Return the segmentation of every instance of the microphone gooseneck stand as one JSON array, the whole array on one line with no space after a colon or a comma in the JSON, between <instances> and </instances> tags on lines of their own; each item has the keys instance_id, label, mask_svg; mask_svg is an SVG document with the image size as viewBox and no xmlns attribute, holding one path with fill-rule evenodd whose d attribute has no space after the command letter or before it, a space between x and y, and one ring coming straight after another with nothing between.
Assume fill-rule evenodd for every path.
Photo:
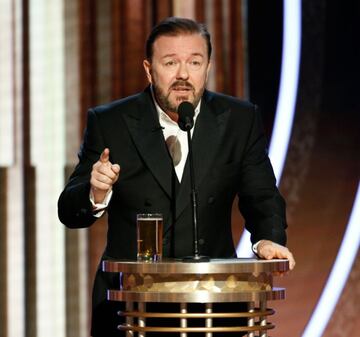
<instances>
[{"instance_id":1,"label":"microphone gooseneck stand","mask_svg":"<svg viewBox=\"0 0 360 337\"><path fill-rule=\"evenodd\" d=\"M191 131L193 124L194 108L191 103L187 102L182 102L179 106L178 110L179 118L179 126L182 130L187 132L188 152L188 156L190 168L191 197L193 222L194 250L194 256L187 256L182 259L183 262L207 262L211 259L207 256L203 256L199 254L198 239L198 221L197 204L198 206L194 171L192 146Z\"/></svg>"}]
</instances>

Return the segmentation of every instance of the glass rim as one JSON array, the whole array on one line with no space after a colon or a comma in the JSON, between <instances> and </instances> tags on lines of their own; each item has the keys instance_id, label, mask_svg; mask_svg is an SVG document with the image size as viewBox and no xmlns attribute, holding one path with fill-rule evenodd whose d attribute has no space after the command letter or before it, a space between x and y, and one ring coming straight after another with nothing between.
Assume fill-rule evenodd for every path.
<instances>
[{"instance_id":1,"label":"glass rim","mask_svg":"<svg viewBox=\"0 0 360 337\"><path fill-rule=\"evenodd\" d=\"M162 218L163 216L163 214L161 213L138 213L137 216L137 218L160 218L158 217Z\"/></svg>"}]
</instances>

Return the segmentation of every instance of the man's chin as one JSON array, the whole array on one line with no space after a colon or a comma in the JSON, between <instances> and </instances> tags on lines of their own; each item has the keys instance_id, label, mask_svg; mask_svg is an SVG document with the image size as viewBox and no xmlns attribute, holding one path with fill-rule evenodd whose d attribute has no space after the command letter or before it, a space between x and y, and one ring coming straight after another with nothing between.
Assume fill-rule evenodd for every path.
<instances>
[{"instance_id":1,"label":"man's chin","mask_svg":"<svg viewBox=\"0 0 360 337\"><path fill-rule=\"evenodd\" d=\"M179 95L179 94L174 95L174 93L171 93L167 98L167 99L163 107L165 110L170 111L176 112L178 108L178 107L182 102L187 101L194 105L194 101L195 99L194 95L190 94L183 94Z\"/></svg>"},{"instance_id":2,"label":"man's chin","mask_svg":"<svg viewBox=\"0 0 360 337\"><path fill-rule=\"evenodd\" d=\"M194 97L190 95L180 95L175 98L175 103L177 107L180 103L181 103L185 101L187 101L193 104L194 100Z\"/></svg>"}]
</instances>

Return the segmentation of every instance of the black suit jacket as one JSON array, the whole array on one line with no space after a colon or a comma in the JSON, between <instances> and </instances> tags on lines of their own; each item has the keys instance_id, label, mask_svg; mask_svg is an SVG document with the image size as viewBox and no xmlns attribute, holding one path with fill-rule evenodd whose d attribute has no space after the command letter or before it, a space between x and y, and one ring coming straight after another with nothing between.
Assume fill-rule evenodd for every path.
<instances>
[{"instance_id":1,"label":"black suit jacket","mask_svg":"<svg viewBox=\"0 0 360 337\"><path fill-rule=\"evenodd\" d=\"M113 195L108 208L108 231L105 258L136 258L136 214L151 212L162 213L164 217L164 255L179 257L193 254L192 213L190 198L191 191L188 162L186 163L181 184L177 184L176 175L163 136L149 88L142 93L89 110L87 126L79 156L79 163L59 199L58 208L60 220L70 228L89 227L97 219L93 216L89 197L91 169L105 147L110 148L110 159L112 163L118 163L121 167L120 177L113 187ZM285 204L276 187L273 171L267 154L265 138L259 114L254 105L232 97L205 91L192 138L194 159L195 179L198 192L198 210L199 248L200 254L216 257L230 257L236 255L231 233L231 211L235 194L239 195L239 207L246 221L246 226L251 234L251 241L256 242L261 239L267 239L284 245L286 241ZM106 288L110 284L102 284L99 288ZM100 297L104 296L102 289Z\"/></svg>"}]
</instances>

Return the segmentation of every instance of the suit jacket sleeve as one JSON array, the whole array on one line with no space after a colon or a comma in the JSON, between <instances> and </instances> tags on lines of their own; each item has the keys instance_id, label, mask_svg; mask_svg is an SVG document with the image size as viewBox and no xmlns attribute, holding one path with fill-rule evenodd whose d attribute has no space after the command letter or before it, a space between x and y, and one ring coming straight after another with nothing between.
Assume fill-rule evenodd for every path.
<instances>
[{"instance_id":1,"label":"suit jacket sleeve","mask_svg":"<svg viewBox=\"0 0 360 337\"><path fill-rule=\"evenodd\" d=\"M89 197L90 189L90 177L92 166L99 158L101 153L105 147L104 141L101 132L96 114L94 110L89 110L88 114L87 125L84 136L84 140L78 155L79 159L79 162L59 198L58 203L58 214L60 221L68 227L73 228L81 228L90 226L97 218L93 216L92 207Z\"/></svg>"},{"instance_id":2,"label":"suit jacket sleeve","mask_svg":"<svg viewBox=\"0 0 360 337\"><path fill-rule=\"evenodd\" d=\"M254 108L252 123L248 137L242 164L242 169L238 193L239 199L239 208L245 219L245 225L251 234L251 240L253 244L262 239L267 239L278 243L284 245L286 244L286 234L285 230L287 226L286 222L285 203L277 188L274 174L267 152L267 146L260 116L258 109Z\"/></svg>"}]
</instances>

